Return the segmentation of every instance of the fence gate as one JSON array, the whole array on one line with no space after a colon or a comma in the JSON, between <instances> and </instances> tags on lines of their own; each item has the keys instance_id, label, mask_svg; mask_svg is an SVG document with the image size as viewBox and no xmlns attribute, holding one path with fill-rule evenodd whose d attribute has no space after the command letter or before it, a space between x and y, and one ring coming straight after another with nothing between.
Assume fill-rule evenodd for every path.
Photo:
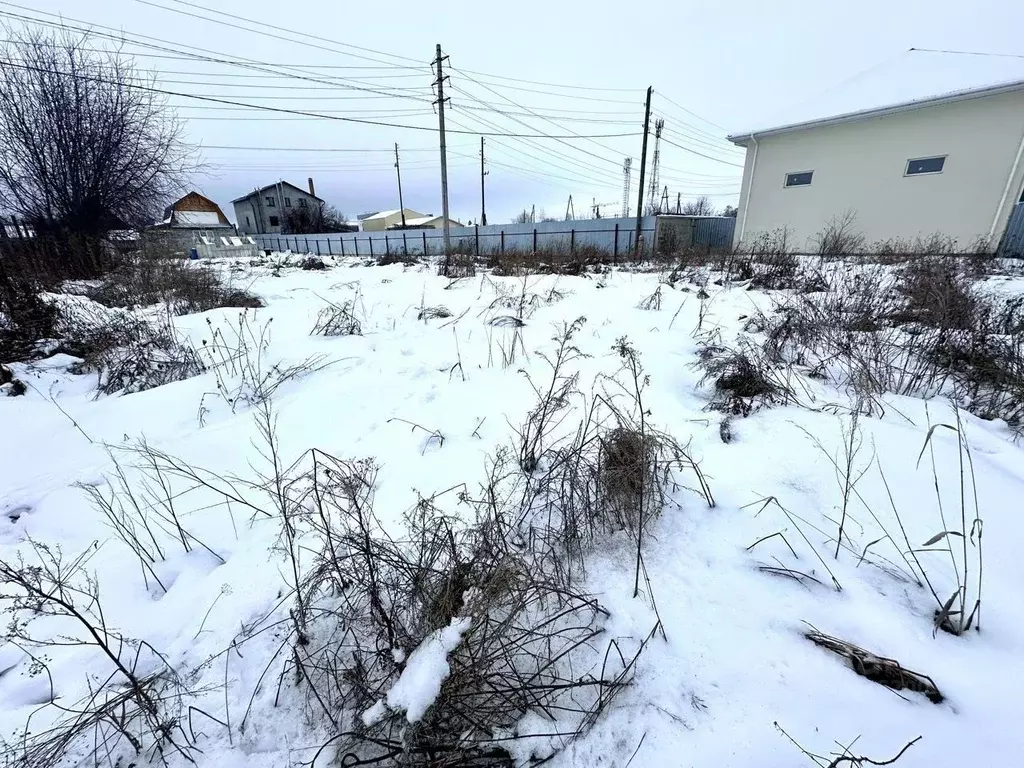
<instances>
[{"instance_id":1,"label":"fence gate","mask_svg":"<svg viewBox=\"0 0 1024 768\"><path fill-rule=\"evenodd\" d=\"M1024 258L1024 197L1016 206L1013 211L999 251L999 256Z\"/></svg>"}]
</instances>

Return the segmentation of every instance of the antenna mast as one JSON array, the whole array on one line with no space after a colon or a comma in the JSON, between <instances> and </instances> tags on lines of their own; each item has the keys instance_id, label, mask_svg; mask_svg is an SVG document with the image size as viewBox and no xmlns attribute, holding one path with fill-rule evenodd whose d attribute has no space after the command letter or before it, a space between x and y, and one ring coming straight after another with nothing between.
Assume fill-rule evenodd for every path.
<instances>
[{"instance_id":1,"label":"antenna mast","mask_svg":"<svg viewBox=\"0 0 1024 768\"><path fill-rule=\"evenodd\" d=\"M625 157L623 165L623 178L624 176L623 189L622 206L620 216L625 218L629 216L629 200L631 176L632 157Z\"/></svg>"},{"instance_id":2,"label":"antenna mast","mask_svg":"<svg viewBox=\"0 0 1024 768\"><path fill-rule=\"evenodd\" d=\"M649 195L648 207L651 212L655 212L655 201L658 190L659 178L660 140L665 121L662 119L657 119L655 123L655 140L651 172L651 176L648 197Z\"/></svg>"}]
</instances>

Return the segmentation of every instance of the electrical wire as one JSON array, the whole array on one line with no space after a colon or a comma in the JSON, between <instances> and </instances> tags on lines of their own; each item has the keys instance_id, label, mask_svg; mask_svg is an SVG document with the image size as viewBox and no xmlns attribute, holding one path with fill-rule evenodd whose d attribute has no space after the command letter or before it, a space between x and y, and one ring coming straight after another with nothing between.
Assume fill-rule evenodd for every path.
<instances>
[{"instance_id":1,"label":"electrical wire","mask_svg":"<svg viewBox=\"0 0 1024 768\"><path fill-rule=\"evenodd\" d=\"M437 132L438 128L434 127L418 126L323 114L299 110L251 104L215 97L171 91L124 82L111 81L106 79L59 71L58 75L112 85L116 85L165 95L251 108L258 110L316 117L346 122L404 129ZM473 135L489 135L522 138L546 138L550 139L585 138L576 134L565 136L557 136L546 134L521 134L501 133L489 134L477 132L467 132ZM40 68L0 61L0 66L54 74ZM637 134L604 134L597 137L613 137L633 136ZM462 131L452 131L457 134Z\"/></svg>"},{"instance_id":2,"label":"electrical wire","mask_svg":"<svg viewBox=\"0 0 1024 768\"><path fill-rule=\"evenodd\" d=\"M662 136L662 141L681 150L691 153L712 161L738 168L743 168L743 165L734 163L707 155L692 149L676 143Z\"/></svg>"}]
</instances>

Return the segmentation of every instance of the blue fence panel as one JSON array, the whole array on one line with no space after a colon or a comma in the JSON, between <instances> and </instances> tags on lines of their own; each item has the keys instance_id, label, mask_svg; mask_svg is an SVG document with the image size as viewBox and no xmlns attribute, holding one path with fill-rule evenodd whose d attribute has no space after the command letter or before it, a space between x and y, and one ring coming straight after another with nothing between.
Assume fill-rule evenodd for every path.
<instances>
[{"instance_id":1,"label":"blue fence panel","mask_svg":"<svg viewBox=\"0 0 1024 768\"><path fill-rule=\"evenodd\" d=\"M736 217L701 217L696 222L694 237L694 245L701 245L716 248L727 248L731 247L736 221Z\"/></svg>"},{"instance_id":2,"label":"blue fence panel","mask_svg":"<svg viewBox=\"0 0 1024 768\"><path fill-rule=\"evenodd\" d=\"M509 251L530 252L536 249L562 248L572 251L578 248L593 248L624 259L633 255L636 232L636 218L608 218L587 220L526 223L451 228L450 233L452 248L464 252L485 255ZM254 235L262 249L339 256L379 257L391 254L437 255L443 252L443 231L438 229L321 234L305 236L283 235ZM730 248L735 219L730 217L695 217L694 244L718 248ZM641 219L641 230L644 240L644 251L649 253L656 234L657 216L648 216Z\"/></svg>"},{"instance_id":3,"label":"blue fence panel","mask_svg":"<svg viewBox=\"0 0 1024 768\"><path fill-rule=\"evenodd\" d=\"M1005 257L1024 258L1024 201L1016 205L1013 211L999 250L999 255Z\"/></svg>"}]
</instances>

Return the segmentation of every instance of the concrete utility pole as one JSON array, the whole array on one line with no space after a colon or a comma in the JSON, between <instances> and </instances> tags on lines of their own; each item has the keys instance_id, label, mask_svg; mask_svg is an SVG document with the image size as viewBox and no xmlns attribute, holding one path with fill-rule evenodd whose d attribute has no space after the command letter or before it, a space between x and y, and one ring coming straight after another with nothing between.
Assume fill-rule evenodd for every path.
<instances>
[{"instance_id":1,"label":"concrete utility pole","mask_svg":"<svg viewBox=\"0 0 1024 768\"><path fill-rule=\"evenodd\" d=\"M399 157L398 144L395 142L395 166L397 174L398 188L400 206L402 226L406 227L406 220L404 212L404 205L402 192Z\"/></svg>"},{"instance_id":2,"label":"concrete utility pole","mask_svg":"<svg viewBox=\"0 0 1024 768\"><path fill-rule=\"evenodd\" d=\"M636 222L635 243L636 257L639 258L641 253L641 234L644 192L644 183L648 138L650 123L650 116L653 87L647 88L644 128L640 168L638 200Z\"/></svg>"},{"instance_id":3,"label":"concrete utility pole","mask_svg":"<svg viewBox=\"0 0 1024 768\"><path fill-rule=\"evenodd\" d=\"M481 165L481 225L486 227L487 223L485 201L485 184L484 177L488 174L484 169L485 165L484 144L484 137L481 137L481 147L480 151Z\"/></svg>"},{"instance_id":4,"label":"concrete utility pole","mask_svg":"<svg viewBox=\"0 0 1024 768\"><path fill-rule=\"evenodd\" d=\"M442 54L441 45L437 43L436 48L437 81L435 81L438 97L436 103L438 107L440 143L441 179L442 191L443 227L443 240L446 260L450 252L450 234L446 150L445 122L444 117L445 99L443 89L444 77L442 69L444 58Z\"/></svg>"}]
</instances>

